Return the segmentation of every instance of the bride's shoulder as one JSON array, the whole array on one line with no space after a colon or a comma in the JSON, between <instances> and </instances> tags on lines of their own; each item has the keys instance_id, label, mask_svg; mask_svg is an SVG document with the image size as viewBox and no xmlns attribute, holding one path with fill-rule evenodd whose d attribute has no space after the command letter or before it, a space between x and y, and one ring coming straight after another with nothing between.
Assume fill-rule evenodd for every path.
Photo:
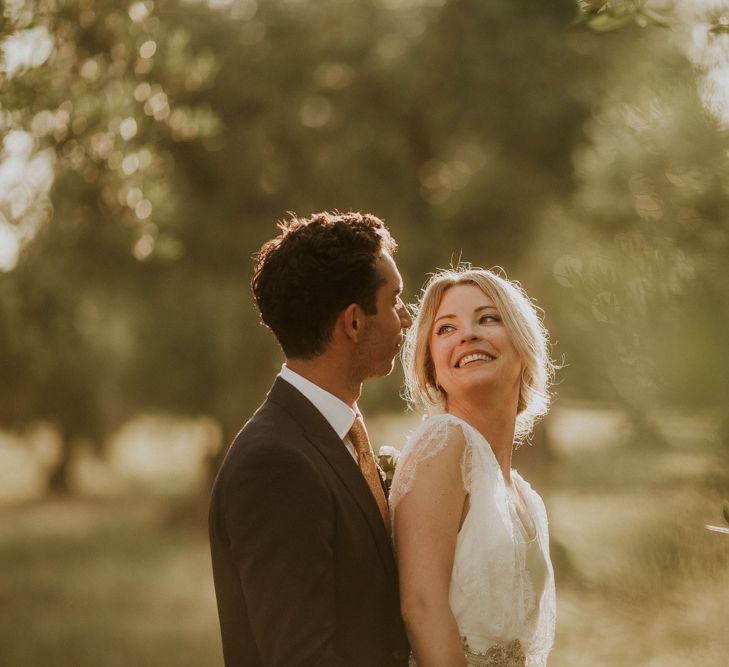
<instances>
[{"instance_id":1,"label":"bride's shoulder","mask_svg":"<svg viewBox=\"0 0 729 667\"><path fill-rule=\"evenodd\" d=\"M390 494L390 507L394 510L400 499L410 491L415 482L417 471L423 463L431 461L436 458L445 466L461 465L468 449L467 440L464 430L464 422L450 414L435 414L427 417L410 434L401 452L392 483ZM447 453L451 455L441 459L441 455Z\"/></svg>"},{"instance_id":2,"label":"bride's shoulder","mask_svg":"<svg viewBox=\"0 0 729 667\"><path fill-rule=\"evenodd\" d=\"M410 448L422 450L437 451L449 444L466 445L470 442L473 436L469 425L459 418L447 413L437 413L425 417L418 427L410 434L407 441L406 448Z\"/></svg>"},{"instance_id":3,"label":"bride's shoulder","mask_svg":"<svg viewBox=\"0 0 729 667\"><path fill-rule=\"evenodd\" d=\"M437 433L449 433L462 434L470 439L476 431L466 421L454 415L447 413L436 413L424 417L422 422L412 433L410 437L412 439L420 437L426 434Z\"/></svg>"}]
</instances>

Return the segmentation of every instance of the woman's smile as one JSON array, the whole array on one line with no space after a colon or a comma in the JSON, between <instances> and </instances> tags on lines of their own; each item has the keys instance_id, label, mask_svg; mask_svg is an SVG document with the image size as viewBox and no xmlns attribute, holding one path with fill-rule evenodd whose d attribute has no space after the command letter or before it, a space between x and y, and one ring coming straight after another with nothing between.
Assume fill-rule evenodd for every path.
<instances>
[{"instance_id":1,"label":"woman's smile","mask_svg":"<svg viewBox=\"0 0 729 667\"><path fill-rule=\"evenodd\" d=\"M461 369L479 362L486 363L493 361L495 357L484 352L468 352L460 357L458 361L456 362L455 367Z\"/></svg>"}]
</instances>

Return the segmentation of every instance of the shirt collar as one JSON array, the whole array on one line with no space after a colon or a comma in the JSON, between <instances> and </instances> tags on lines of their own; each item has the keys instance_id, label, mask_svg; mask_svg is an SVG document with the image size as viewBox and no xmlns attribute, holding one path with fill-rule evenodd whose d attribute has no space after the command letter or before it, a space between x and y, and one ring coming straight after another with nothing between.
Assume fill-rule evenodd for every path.
<instances>
[{"instance_id":1,"label":"shirt collar","mask_svg":"<svg viewBox=\"0 0 729 667\"><path fill-rule=\"evenodd\" d=\"M341 439L345 438L351 428L358 413L340 399L292 370L284 363L281 368L279 376L297 389L317 408Z\"/></svg>"}]
</instances>

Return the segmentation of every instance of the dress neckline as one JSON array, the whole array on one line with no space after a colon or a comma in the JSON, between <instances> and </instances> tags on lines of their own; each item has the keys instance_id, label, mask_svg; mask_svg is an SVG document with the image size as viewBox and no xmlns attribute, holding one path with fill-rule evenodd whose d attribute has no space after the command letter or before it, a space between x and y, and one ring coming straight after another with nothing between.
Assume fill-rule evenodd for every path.
<instances>
[{"instance_id":1,"label":"dress neckline","mask_svg":"<svg viewBox=\"0 0 729 667\"><path fill-rule=\"evenodd\" d=\"M535 521L529 512L529 516L534 528L534 534L530 537L525 525L518 513L512 502L508 499L510 514L511 512L513 522L517 524L519 530L527 546L537 543L538 538L538 534ZM527 513L529 509L527 506Z\"/></svg>"},{"instance_id":2,"label":"dress neckline","mask_svg":"<svg viewBox=\"0 0 729 667\"><path fill-rule=\"evenodd\" d=\"M528 486L517 470L511 468L511 483L519 495L524 503L525 509L534 528L534 534L531 538L528 532L516 509L508 493L508 486L491 446L489 442L481 432L465 420L448 412L441 413L441 414L466 426L474 433L487 445L488 453L496 467L498 475L503 485L507 503L513 520L517 525L527 545L537 542L538 536L537 525L531 510L531 502L522 491L522 486Z\"/></svg>"}]
</instances>

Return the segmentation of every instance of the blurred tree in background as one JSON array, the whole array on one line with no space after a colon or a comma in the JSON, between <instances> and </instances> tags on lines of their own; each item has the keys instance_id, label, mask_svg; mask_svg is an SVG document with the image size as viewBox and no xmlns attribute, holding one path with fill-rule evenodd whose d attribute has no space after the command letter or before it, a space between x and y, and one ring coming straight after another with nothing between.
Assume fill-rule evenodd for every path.
<instances>
[{"instance_id":1,"label":"blurred tree in background","mask_svg":"<svg viewBox=\"0 0 729 667\"><path fill-rule=\"evenodd\" d=\"M194 314L184 306L193 296L178 293L177 319L170 321L162 311L151 317L158 325L149 333L145 306L176 277L169 272L183 252L176 235L175 151L184 153L184 144L215 135L220 125L208 106L200 103L200 90L215 67L210 51L190 42L191 27L215 23L206 9L190 7L183 12L171 12L164 22L152 13L152 2L120 7L116 2L19 2L6 6L4 27L13 33L6 39L3 87L5 166L15 161L16 182L6 185L5 222L15 223L24 248L17 266L1 278L9 302L2 315L11 372L2 378L2 421L15 427L39 418L51 421L62 435L64 445L57 472L52 475L51 488L63 492L72 448L82 437L101 444L105 435L138 408L151 376L164 379L166 391L147 394L154 399L145 409L167 408L181 378L167 355L142 369L138 365L151 359L142 353L151 335L177 341L179 322ZM53 47L47 61L25 71L11 59L13 53L42 48ZM57 174L50 194L27 186L47 171L49 162ZM189 402L175 406L181 411L198 409ZM14 52L7 44L11 39L19 43ZM197 385L198 396L209 395Z\"/></svg>"},{"instance_id":2,"label":"blurred tree in background","mask_svg":"<svg viewBox=\"0 0 729 667\"><path fill-rule=\"evenodd\" d=\"M271 336L259 326L247 287L251 257L287 210L368 209L386 220L401 244L399 260L411 295L428 272L461 256L477 265L505 265L538 300L568 365L560 393L619 402L651 436L650 412L661 405L699 409L727 407L726 368L718 347L727 323L727 139L723 123L704 95L712 63L701 60L691 37L702 25L707 47L728 49L720 15L690 15L665 5L657 13L641 3L582 3L581 15L573 2L528 3L522 0L195 1L15 0L3 8L2 155L0 170L0 242L6 270L0 276L0 426L20 428L39 419L52 421L64 436L65 453L51 487L61 490L74 443L86 439L100 444L121 422L142 411L211 415L221 423L226 441L261 399L281 359ZM365 397L371 408L397 410L398 376L372 386Z\"/></svg>"},{"instance_id":3,"label":"blurred tree in background","mask_svg":"<svg viewBox=\"0 0 729 667\"><path fill-rule=\"evenodd\" d=\"M562 288L545 294L545 306L558 326L561 348L567 355L566 385L587 389L590 396L616 403L633 418L637 444L664 444L656 428L656 409L670 408L723 417L729 407L728 366L720 344L729 323L729 196L726 185L729 172L726 56L729 52L728 34L715 28L727 22L725 15L701 11L700 5L694 12L678 11L671 17L671 32L630 28L598 37L583 33L583 38L610 54L594 90L593 114L586 126L588 142L573 154L577 183L573 196L547 213L542 231L540 255L534 259L543 272L551 261L555 279ZM725 415L722 440L729 445Z\"/></svg>"}]
</instances>

